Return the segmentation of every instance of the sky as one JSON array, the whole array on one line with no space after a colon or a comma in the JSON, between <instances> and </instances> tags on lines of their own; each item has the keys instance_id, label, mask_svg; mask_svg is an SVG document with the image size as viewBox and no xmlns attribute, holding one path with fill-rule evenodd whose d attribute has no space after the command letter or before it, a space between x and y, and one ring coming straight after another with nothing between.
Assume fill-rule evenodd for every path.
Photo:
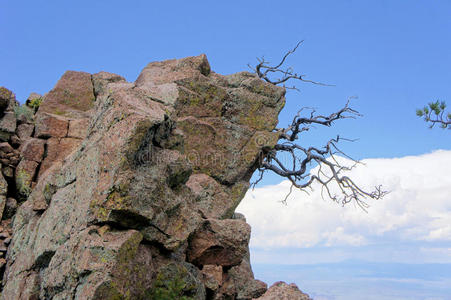
<instances>
[{"instance_id":1,"label":"sky","mask_svg":"<svg viewBox=\"0 0 451 300\"><path fill-rule=\"evenodd\" d=\"M415 114L415 110L430 101L445 100L451 105L451 2L446 0L422 1L393 0L367 1L209 1L20 1L0 0L0 84L14 91L22 104L31 92L47 93L67 69L93 73L103 71L119 74L133 82L148 62L206 54L213 70L225 75L249 69L246 64L255 64L258 56L275 63L300 40L305 41L287 63L306 78L334 85L329 87L298 83L299 92L287 92L287 103L279 118L279 126L285 127L299 108L307 106L326 114L341 108L349 97L359 97L350 104L364 116L354 120L343 120L330 128L317 128L301 136L300 144L320 146L338 134L358 141L340 144L346 153L367 163L354 171L363 185L381 183L392 191L387 197L371 205L369 212L365 213L350 205L344 208L323 200L314 191L311 196L295 195L285 206L278 201L288 188L280 177L268 174L255 190L247 194L239 209L245 213L253 229L251 244L252 261L256 264L277 264L336 263L351 259L382 263L451 263L451 198L449 168L451 164L451 131L437 128L430 130Z\"/></svg>"}]
</instances>

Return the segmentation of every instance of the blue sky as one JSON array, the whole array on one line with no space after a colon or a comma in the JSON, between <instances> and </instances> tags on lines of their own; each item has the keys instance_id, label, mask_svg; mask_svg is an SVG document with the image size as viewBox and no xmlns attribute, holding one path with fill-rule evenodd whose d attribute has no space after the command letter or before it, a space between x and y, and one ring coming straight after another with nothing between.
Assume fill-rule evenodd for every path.
<instances>
[{"instance_id":1,"label":"blue sky","mask_svg":"<svg viewBox=\"0 0 451 300\"><path fill-rule=\"evenodd\" d=\"M333 253L356 253L363 249L367 256L358 259L370 261L381 246L388 261L404 255L391 255L401 248L401 253L414 253L419 260L423 257L439 257L439 262L451 262L451 236L445 224L451 210L450 202L439 193L432 200L435 209L430 209L420 200L426 194L423 189L406 190L405 186L421 185L428 182L416 165L404 164L403 156L415 156L419 165L438 165L430 171L429 179L446 184L439 176L449 177L449 166L437 164L437 159L451 155L448 151L423 156L438 149L451 150L450 130L430 129L415 114L415 109L435 99L447 100L451 107L451 2L446 0L424 1L388 0L372 1L159 1L0 1L0 84L14 91L22 103L30 92L46 93L66 70L79 70L93 73L103 70L119 74L133 82L147 62L206 53L214 72L226 74L247 70L247 63L256 63L256 57L264 55L267 60L275 62L300 39L306 41L287 63L310 79L336 85L332 88L306 84L298 85L302 92L287 93L287 104L280 116L280 126L287 125L294 113L302 106L313 106L326 114L340 108L349 96L359 96L351 105L365 116L359 119L342 121L332 128L315 130L302 137L302 143L320 145L337 134L350 138L360 138L357 142L342 145L348 154L359 159L401 158L396 164L408 171L395 176L397 169L387 167L387 172L393 180L385 183L395 189L387 207L376 206L374 216L390 220L395 224L383 233L369 230L358 231L350 219L359 218L348 212L335 212L334 226L344 229L335 235L352 244L336 245L328 238L312 240L311 246L286 246L298 257L309 251L316 254L315 262L327 262L331 256L336 261L350 258ZM319 221L333 213L325 209L329 215L316 214L310 226L319 237L334 231ZM385 160L374 160L375 167L368 169L363 182L371 183L374 178L383 181L385 177L370 173L386 174L376 166ZM259 188L279 183L282 179L268 175ZM281 250L258 244L254 249L257 254L263 248L269 256ZM257 243L261 226L258 220L250 217ZM440 255L423 255L425 248L436 249ZM430 232L419 232L423 224L428 224ZM394 222L393 218L406 218L404 224ZM415 210L425 212L421 218L416 216ZM414 182L409 173L419 173ZM301 210L305 209L301 201L295 207ZM407 206L395 206L391 202L403 203ZM291 263L304 263L301 257ZM369 227L378 223L364 222ZM283 186L275 192L283 193ZM420 199L414 203L408 199ZM381 214L385 210L392 214ZM253 260L260 261L255 254Z\"/></svg>"}]
</instances>

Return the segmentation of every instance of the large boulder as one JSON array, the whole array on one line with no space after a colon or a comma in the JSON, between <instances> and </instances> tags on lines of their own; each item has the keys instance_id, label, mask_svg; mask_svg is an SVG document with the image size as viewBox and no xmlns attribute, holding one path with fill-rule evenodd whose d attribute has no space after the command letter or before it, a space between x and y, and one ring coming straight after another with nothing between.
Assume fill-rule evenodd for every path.
<instances>
[{"instance_id":1,"label":"large boulder","mask_svg":"<svg viewBox=\"0 0 451 300\"><path fill-rule=\"evenodd\" d=\"M254 280L250 266L248 248L250 228L243 218L234 218L234 211L249 187L249 180L257 166L262 150L272 148L279 137L273 130L277 122L277 117L284 104L284 89L264 82L254 75L245 72L224 76L212 72L205 55L148 64L134 83L128 82L121 76L105 72L95 74L67 71L51 91L44 96L34 119L36 123L30 140L30 126L19 126L17 135L28 140L20 145L21 159L16 171L16 185L22 188L21 199L26 199L14 215L13 236L8 252L2 299L69 299L145 299L159 297L185 296L200 299L219 297L226 299L249 299L261 295L266 289L265 283Z\"/></svg>"},{"instance_id":2,"label":"large boulder","mask_svg":"<svg viewBox=\"0 0 451 300\"><path fill-rule=\"evenodd\" d=\"M250 226L242 220L227 219L223 220L209 219L204 221L198 230L194 232L190 240L190 246L187 252L187 260L199 266L208 265L217 265L225 267L231 267L240 264L248 250L248 245L250 237Z\"/></svg>"}]
</instances>

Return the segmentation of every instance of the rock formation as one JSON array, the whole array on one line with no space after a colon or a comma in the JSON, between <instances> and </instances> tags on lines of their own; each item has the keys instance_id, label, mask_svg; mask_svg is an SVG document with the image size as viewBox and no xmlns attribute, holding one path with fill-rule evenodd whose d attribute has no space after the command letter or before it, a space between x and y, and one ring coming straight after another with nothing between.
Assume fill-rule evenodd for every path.
<instances>
[{"instance_id":1,"label":"rock formation","mask_svg":"<svg viewBox=\"0 0 451 300\"><path fill-rule=\"evenodd\" d=\"M266 283L254 279L249 260L250 227L243 216L233 212L249 187L250 176L256 170L261 149L273 147L279 138L273 130L285 101L285 89L265 83L252 74L245 72L224 76L212 72L205 55L183 59L149 63L132 84L119 75L103 72L92 74L70 71L66 72L51 91L43 96L32 94L24 105L19 106L13 93L4 88L0 88L0 151L2 170L0 177L0 212L3 217L0 227L0 262L3 279L2 299L273 299L274 289L278 293L291 293L290 299L306 299L304 294L288 285L278 284L267 291Z\"/></svg>"}]
</instances>

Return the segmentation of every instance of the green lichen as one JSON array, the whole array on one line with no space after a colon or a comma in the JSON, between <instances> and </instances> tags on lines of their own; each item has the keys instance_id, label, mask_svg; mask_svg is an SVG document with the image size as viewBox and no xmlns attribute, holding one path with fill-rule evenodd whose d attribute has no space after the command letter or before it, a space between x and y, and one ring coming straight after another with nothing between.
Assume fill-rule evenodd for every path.
<instances>
[{"instance_id":1,"label":"green lichen","mask_svg":"<svg viewBox=\"0 0 451 300\"><path fill-rule=\"evenodd\" d=\"M121 195L121 193L117 191L114 191L108 195L107 200L105 204L105 207L110 210L120 210L127 207L130 199L130 196L125 196Z\"/></svg>"},{"instance_id":2,"label":"green lichen","mask_svg":"<svg viewBox=\"0 0 451 300\"><path fill-rule=\"evenodd\" d=\"M128 183L121 183L110 188L107 192L107 197L103 200L95 199L91 201L90 206L90 210L99 221L108 221L111 211L116 210L122 210L127 208L131 206L130 203L129 188L130 188Z\"/></svg>"},{"instance_id":3,"label":"green lichen","mask_svg":"<svg viewBox=\"0 0 451 300\"><path fill-rule=\"evenodd\" d=\"M246 80L243 82L243 86L249 91L265 97L268 97L270 99L274 99L266 103L267 105L274 106L275 102L276 101L282 97L285 93L285 89L281 87L275 86L267 83L259 79L255 78L251 80ZM262 101L266 102L265 100Z\"/></svg>"},{"instance_id":4,"label":"green lichen","mask_svg":"<svg viewBox=\"0 0 451 300\"><path fill-rule=\"evenodd\" d=\"M186 89L179 89L179 104L184 107L178 109L182 115L197 115L219 117L222 112L222 104L227 97L227 93L224 89L209 83L200 81L197 79L188 79L177 82Z\"/></svg>"},{"instance_id":5,"label":"green lichen","mask_svg":"<svg viewBox=\"0 0 451 300\"><path fill-rule=\"evenodd\" d=\"M268 126L268 117L263 114L262 113L263 105L262 103L255 100L254 100L244 114L243 112L241 116L242 120L242 123L256 129L266 129L264 128Z\"/></svg>"}]
</instances>

